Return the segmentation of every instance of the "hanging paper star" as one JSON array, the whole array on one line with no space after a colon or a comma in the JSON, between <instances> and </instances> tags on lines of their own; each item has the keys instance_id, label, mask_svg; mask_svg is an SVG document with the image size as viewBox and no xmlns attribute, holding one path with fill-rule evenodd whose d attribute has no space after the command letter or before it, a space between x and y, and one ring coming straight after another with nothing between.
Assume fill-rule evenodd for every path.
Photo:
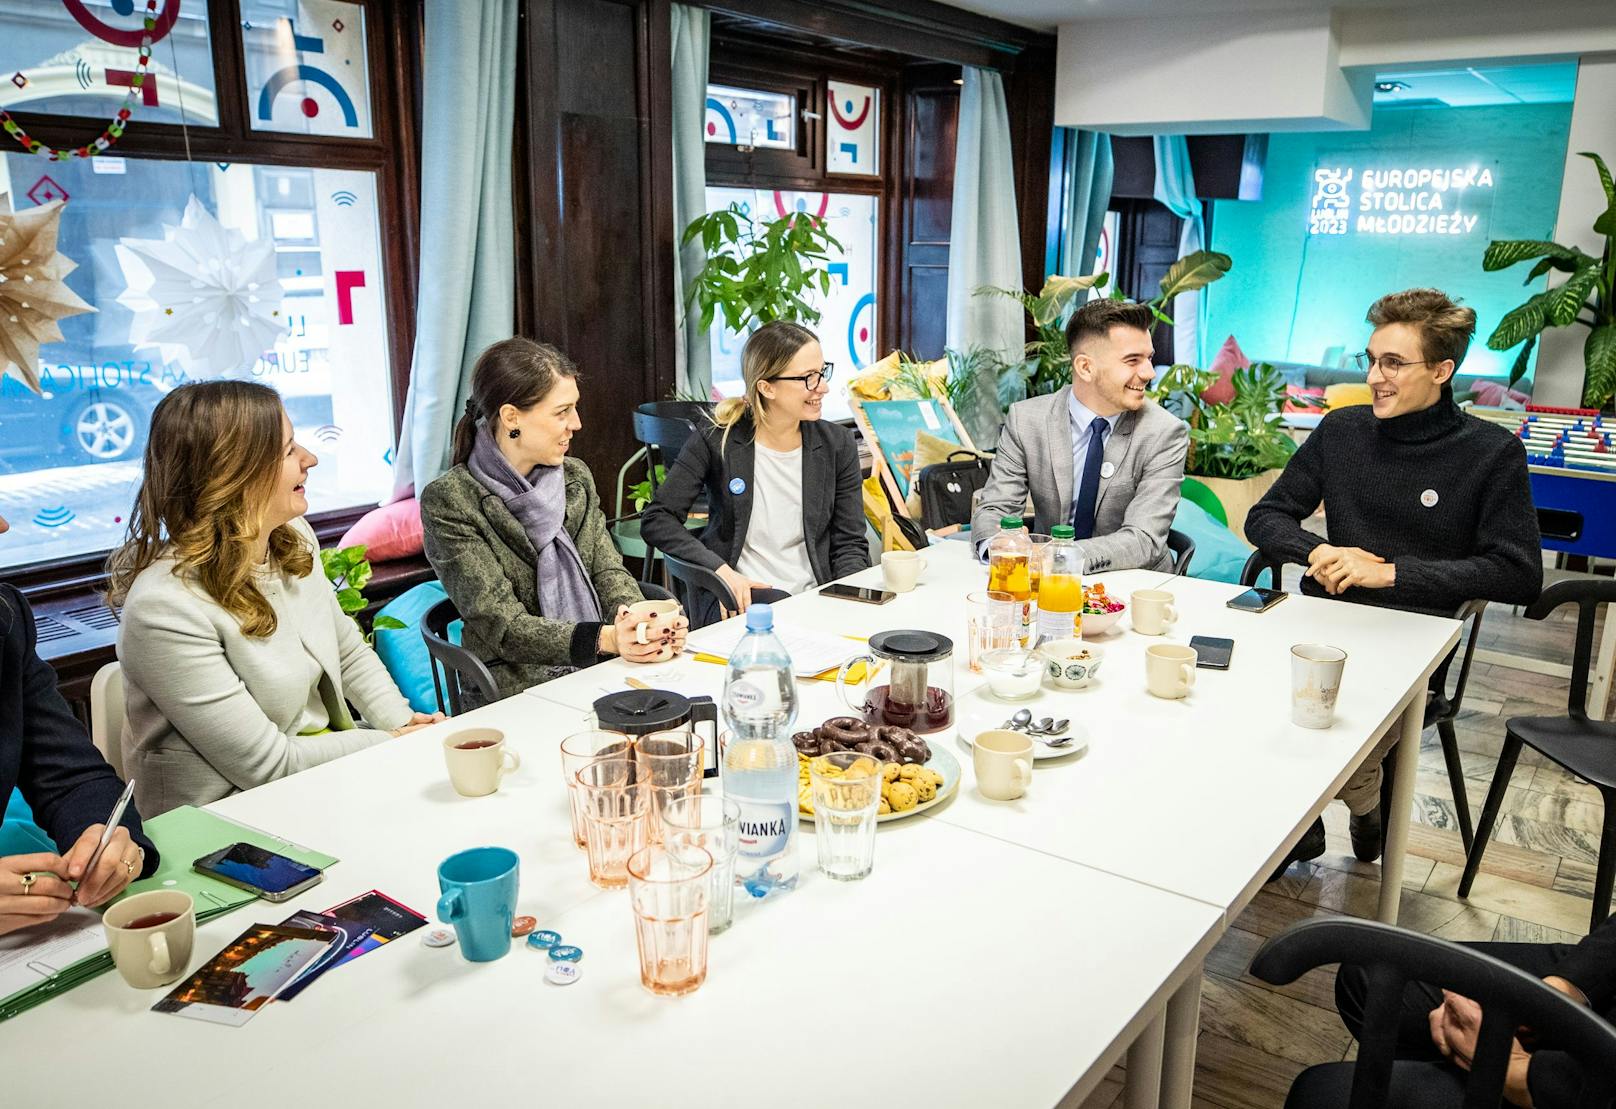
<instances>
[{"instance_id":1,"label":"hanging paper star","mask_svg":"<svg viewBox=\"0 0 1616 1109\"><path fill-rule=\"evenodd\" d=\"M77 264L56 250L63 201L57 200L13 214L9 193L0 193L0 378L11 373L36 394L40 392L38 361L40 344L64 339L57 320L95 310L63 283L66 276L77 268Z\"/></svg>"},{"instance_id":2,"label":"hanging paper star","mask_svg":"<svg viewBox=\"0 0 1616 1109\"><path fill-rule=\"evenodd\" d=\"M180 360L188 372L202 377L246 373L286 329L280 310L283 294L272 240L249 241L238 231L224 228L193 194L189 200L180 227L165 226L163 239L120 238L116 252L128 286L117 300L136 313L131 329L131 342L138 348L157 347L165 360Z\"/></svg>"}]
</instances>

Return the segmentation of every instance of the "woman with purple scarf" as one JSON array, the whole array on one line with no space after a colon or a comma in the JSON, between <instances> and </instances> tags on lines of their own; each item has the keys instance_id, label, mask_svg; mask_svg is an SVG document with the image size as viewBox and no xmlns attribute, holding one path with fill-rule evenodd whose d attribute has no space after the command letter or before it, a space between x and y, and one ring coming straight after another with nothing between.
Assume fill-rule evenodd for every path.
<instances>
[{"instance_id":1,"label":"woman with purple scarf","mask_svg":"<svg viewBox=\"0 0 1616 1109\"><path fill-rule=\"evenodd\" d=\"M426 486L420 497L426 554L464 620L463 645L484 661L505 696L613 655L634 662L652 662L667 643L682 647L688 622L680 615L638 644L627 606L645 599L611 541L588 465L567 455L572 436L579 430L577 368L555 347L515 337L490 346L477 360L465 412L455 430L452 469Z\"/></svg>"}]
</instances>

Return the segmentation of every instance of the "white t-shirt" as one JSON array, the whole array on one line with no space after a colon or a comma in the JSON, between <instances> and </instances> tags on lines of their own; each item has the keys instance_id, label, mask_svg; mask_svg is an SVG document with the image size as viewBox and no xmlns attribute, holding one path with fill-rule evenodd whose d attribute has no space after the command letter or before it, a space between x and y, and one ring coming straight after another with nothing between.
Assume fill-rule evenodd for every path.
<instances>
[{"instance_id":1,"label":"white t-shirt","mask_svg":"<svg viewBox=\"0 0 1616 1109\"><path fill-rule=\"evenodd\" d=\"M747 534L736 568L743 575L793 594L806 590L817 582L807 552L803 521L802 448L780 453L759 444L755 445L753 502Z\"/></svg>"}]
</instances>

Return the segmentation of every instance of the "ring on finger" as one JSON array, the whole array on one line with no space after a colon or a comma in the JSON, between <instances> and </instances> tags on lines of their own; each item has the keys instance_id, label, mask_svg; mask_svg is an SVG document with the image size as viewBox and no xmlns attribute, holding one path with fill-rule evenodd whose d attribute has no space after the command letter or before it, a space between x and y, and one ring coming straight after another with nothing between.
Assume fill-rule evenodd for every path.
<instances>
[{"instance_id":1,"label":"ring on finger","mask_svg":"<svg viewBox=\"0 0 1616 1109\"><path fill-rule=\"evenodd\" d=\"M23 895L27 895L31 894L31 888L37 879L38 875L32 871L19 876Z\"/></svg>"}]
</instances>

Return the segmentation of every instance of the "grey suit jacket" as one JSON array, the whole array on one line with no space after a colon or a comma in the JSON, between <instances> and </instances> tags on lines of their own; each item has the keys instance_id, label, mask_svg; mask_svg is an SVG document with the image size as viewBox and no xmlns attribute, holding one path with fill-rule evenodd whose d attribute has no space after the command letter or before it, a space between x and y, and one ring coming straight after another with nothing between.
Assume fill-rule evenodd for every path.
<instances>
[{"instance_id":1,"label":"grey suit jacket","mask_svg":"<svg viewBox=\"0 0 1616 1109\"><path fill-rule=\"evenodd\" d=\"M1136 568L1170 571L1173 564L1166 540L1177 506L1188 445L1187 425L1149 400L1140 411L1123 413L1106 439L1104 458L1111 476L1102 471L1097 502L1095 536L1079 542L1089 572ZM1068 402L1070 385L1054 393L1012 404L995 454L990 477L972 520L972 534L978 549L998 531L1001 517L1022 515L1030 490L1037 533L1069 520L1076 490Z\"/></svg>"}]
</instances>

